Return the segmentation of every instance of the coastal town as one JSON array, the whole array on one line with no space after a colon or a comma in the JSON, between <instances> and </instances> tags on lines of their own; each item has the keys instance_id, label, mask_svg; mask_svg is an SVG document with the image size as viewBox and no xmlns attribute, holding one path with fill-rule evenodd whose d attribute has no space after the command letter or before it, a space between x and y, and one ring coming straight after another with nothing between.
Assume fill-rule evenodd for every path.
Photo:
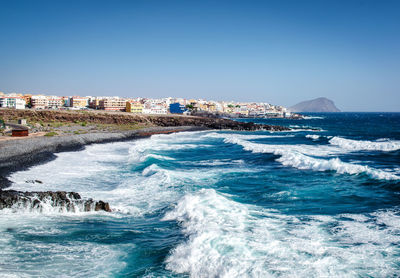
<instances>
[{"instance_id":1,"label":"coastal town","mask_svg":"<svg viewBox=\"0 0 400 278\"><path fill-rule=\"evenodd\" d=\"M25 109L33 109L38 110L42 109L55 110L90 110L119 111L136 114L161 115L173 114L192 115L214 116L236 118L292 118L299 117L299 115L291 113L288 109L282 106L265 103L248 102L218 101L198 99L175 98L171 97L154 99L138 97L134 98L129 98L114 96L109 97L89 96L59 96L39 94L33 94L7 93L0 92L0 108Z\"/></svg>"}]
</instances>

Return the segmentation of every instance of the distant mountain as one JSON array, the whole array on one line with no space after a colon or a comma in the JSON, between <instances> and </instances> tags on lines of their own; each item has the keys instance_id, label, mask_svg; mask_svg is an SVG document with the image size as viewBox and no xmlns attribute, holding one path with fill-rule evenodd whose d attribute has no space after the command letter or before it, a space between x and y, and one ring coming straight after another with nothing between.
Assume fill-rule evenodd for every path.
<instances>
[{"instance_id":1,"label":"distant mountain","mask_svg":"<svg viewBox=\"0 0 400 278\"><path fill-rule=\"evenodd\" d=\"M322 97L315 99L301 102L289 108L290 111L295 112L341 112L335 105L333 101L323 97Z\"/></svg>"}]
</instances>

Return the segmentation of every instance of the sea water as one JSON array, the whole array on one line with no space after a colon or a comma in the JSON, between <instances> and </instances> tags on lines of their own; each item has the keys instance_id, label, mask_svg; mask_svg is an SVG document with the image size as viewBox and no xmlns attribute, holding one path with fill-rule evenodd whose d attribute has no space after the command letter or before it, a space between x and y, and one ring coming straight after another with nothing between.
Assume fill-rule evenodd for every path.
<instances>
[{"instance_id":1,"label":"sea water","mask_svg":"<svg viewBox=\"0 0 400 278\"><path fill-rule=\"evenodd\" d=\"M166 135L155 135L150 138L127 142L92 145L81 151L58 153L55 160L11 175L12 189L30 191L53 190L76 191L86 198L100 199L109 202L113 212L61 212L49 208L41 211L17 209L0 210L0 277L7 277L394 277L400 274L400 113L333 113L308 115L305 120L263 119L245 119L263 123L291 126L294 131L280 132L258 131L254 132L218 131L185 132ZM33 179L44 182L34 184L25 182Z\"/></svg>"}]
</instances>

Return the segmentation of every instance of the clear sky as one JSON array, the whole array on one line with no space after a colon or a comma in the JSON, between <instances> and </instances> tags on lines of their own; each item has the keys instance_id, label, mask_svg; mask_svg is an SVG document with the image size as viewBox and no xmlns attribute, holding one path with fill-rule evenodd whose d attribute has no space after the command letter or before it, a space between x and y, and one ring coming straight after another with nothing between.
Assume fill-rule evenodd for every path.
<instances>
[{"instance_id":1,"label":"clear sky","mask_svg":"<svg viewBox=\"0 0 400 278\"><path fill-rule=\"evenodd\" d=\"M108 95L154 97L165 97L170 96L219 100L258 101L289 106L301 101L323 96L330 98L344 111L400 111L400 1L360 1L352 0L290 1L286 0L268 1L204 1L141 0L135 1L82 1L0 0L0 90L5 92L38 93L61 95Z\"/></svg>"}]
</instances>

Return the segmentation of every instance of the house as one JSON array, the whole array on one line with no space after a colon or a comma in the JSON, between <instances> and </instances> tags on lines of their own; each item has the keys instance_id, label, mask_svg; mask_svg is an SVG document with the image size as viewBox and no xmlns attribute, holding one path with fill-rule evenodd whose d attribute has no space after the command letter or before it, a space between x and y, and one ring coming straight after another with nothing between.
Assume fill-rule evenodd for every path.
<instances>
[{"instance_id":1,"label":"house","mask_svg":"<svg viewBox=\"0 0 400 278\"><path fill-rule=\"evenodd\" d=\"M6 126L10 127L12 131L12 136L15 137L21 137L28 136L29 134L29 128L26 126L17 124L7 123L6 122Z\"/></svg>"}]
</instances>

